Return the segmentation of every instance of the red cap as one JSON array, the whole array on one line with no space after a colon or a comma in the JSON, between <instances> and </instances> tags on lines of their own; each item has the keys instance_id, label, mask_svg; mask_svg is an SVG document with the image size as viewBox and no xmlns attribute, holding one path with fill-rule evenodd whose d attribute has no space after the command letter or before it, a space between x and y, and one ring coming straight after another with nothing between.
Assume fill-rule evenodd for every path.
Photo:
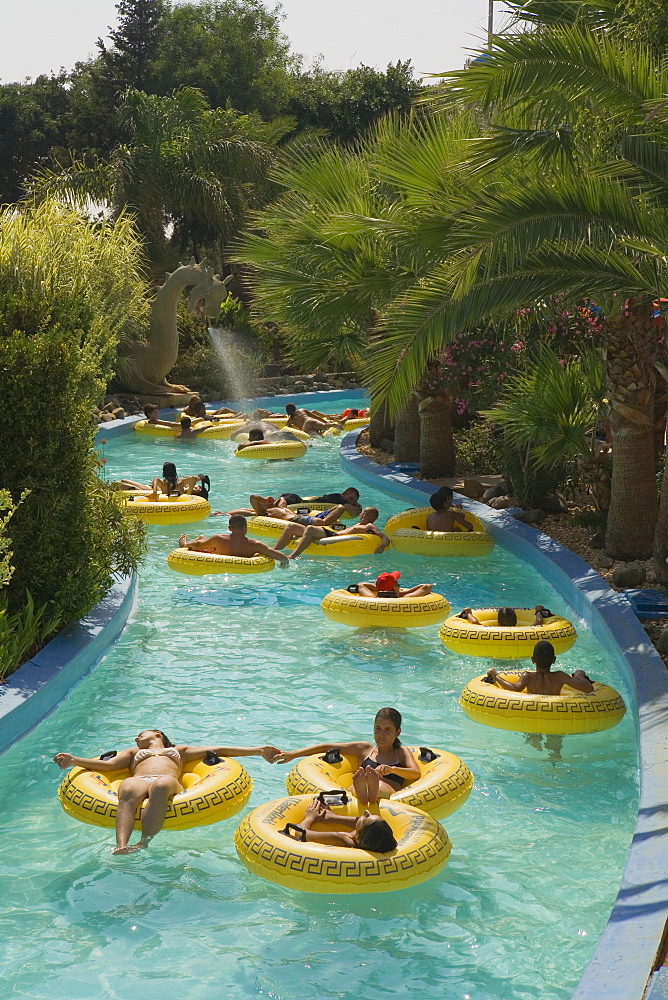
<instances>
[{"instance_id":1,"label":"red cap","mask_svg":"<svg viewBox=\"0 0 668 1000\"><path fill-rule=\"evenodd\" d=\"M400 576L400 572L395 571L390 573L384 572L379 575L376 581L376 587L377 591L392 591Z\"/></svg>"}]
</instances>

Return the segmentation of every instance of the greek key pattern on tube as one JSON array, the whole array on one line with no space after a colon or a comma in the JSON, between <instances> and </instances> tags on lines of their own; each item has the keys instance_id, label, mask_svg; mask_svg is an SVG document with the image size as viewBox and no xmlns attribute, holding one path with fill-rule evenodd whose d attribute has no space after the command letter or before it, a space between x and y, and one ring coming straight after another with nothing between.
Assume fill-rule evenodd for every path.
<instances>
[{"instance_id":1,"label":"greek key pattern on tube","mask_svg":"<svg viewBox=\"0 0 668 1000\"><path fill-rule=\"evenodd\" d=\"M527 715L538 715L593 716L603 714L625 712L625 706L621 696L615 692L613 696L594 700L580 699L573 697L564 698L551 696L538 696L534 698L512 698L501 693L485 695L476 693L465 687L460 699L461 703L473 708Z\"/></svg>"}]
</instances>

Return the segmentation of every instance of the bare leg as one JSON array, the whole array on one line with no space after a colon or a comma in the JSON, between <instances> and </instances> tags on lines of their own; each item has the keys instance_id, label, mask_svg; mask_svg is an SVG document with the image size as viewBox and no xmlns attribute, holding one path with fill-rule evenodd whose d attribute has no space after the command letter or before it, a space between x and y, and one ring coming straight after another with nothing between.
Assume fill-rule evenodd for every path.
<instances>
[{"instance_id":1,"label":"bare leg","mask_svg":"<svg viewBox=\"0 0 668 1000\"><path fill-rule=\"evenodd\" d=\"M153 782L149 785L148 802L142 813L142 835L138 847L145 847L163 826L169 802L169 797L182 789L179 783L174 777L166 776Z\"/></svg>"},{"instance_id":2,"label":"bare leg","mask_svg":"<svg viewBox=\"0 0 668 1000\"><path fill-rule=\"evenodd\" d=\"M561 761L561 752L563 744L563 737L558 734L552 734L545 737L545 747L548 752L548 759L554 761Z\"/></svg>"},{"instance_id":3,"label":"bare leg","mask_svg":"<svg viewBox=\"0 0 668 1000\"><path fill-rule=\"evenodd\" d=\"M145 781L135 778L126 778L119 787L119 800L116 821L116 848L113 854L124 854L129 852L128 842L133 830L136 807L148 794L148 785Z\"/></svg>"},{"instance_id":4,"label":"bare leg","mask_svg":"<svg viewBox=\"0 0 668 1000\"><path fill-rule=\"evenodd\" d=\"M379 797L390 797L388 796L381 795L379 790L383 783L381 783L380 778L376 770L368 766L366 769L367 799L368 804L375 804L378 800Z\"/></svg>"},{"instance_id":5,"label":"bare leg","mask_svg":"<svg viewBox=\"0 0 668 1000\"><path fill-rule=\"evenodd\" d=\"M359 767L353 776L352 783L355 795L358 801L362 806L366 806L369 802L366 769Z\"/></svg>"},{"instance_id":6,"label":"bare leg","mask_svg":"<svg viewBox=\"0 0 668 1000\"><path fill-rule=\"evenodd\" d=\"M317 542L325 536L325 532L323 528L314 525L310 525L305 528L301 539L287 559L293 560L299 556L312 542Z\"/></svg>"},{"instance_id":7,"label":"bare leg","mask_svg":"<svg viewBox=\"0 0 668 1000\"><path fill-rule=\"evenodd\" d=\"M250 503L254 513L260 516L266 515L268 509L276 505L276 501L271 496L265 497L258 495L250 495Z\"/></svg>"},{"instance_id":8,"label":"bare leg","mask_svg":"<svg viewBox=\"0 0 668 1000\"><path fill-rule=\"evenodd\" d=\"M288 523L288 524L273 547L279 550L285 548L291 539L298 538L308 530L308 528L305 529L303 525L292 523Z\"/></svg>"}]
</instances>

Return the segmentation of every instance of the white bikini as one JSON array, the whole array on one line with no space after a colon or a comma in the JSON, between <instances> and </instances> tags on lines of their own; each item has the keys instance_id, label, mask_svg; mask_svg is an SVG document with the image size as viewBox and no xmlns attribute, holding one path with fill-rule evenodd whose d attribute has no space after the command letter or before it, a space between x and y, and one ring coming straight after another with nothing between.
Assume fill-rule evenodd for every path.
<instances>
[{"instance_id":1,"label":"white bikini","mask_svg":"<svg viewBox=\"0 0 668 1000\"><path fill-rule=\"evenodd\" d=\"M151 757L163 756L167 757L181 768L181 756L177 748L172 746L164 748L160 750L153 750L146 748L139 749L135 754L131 767L133 773L140 762ZM142 774L140 775L133 775L143 779L150 783L158 778L166 776L163 774Z\"/></svg>"}]
</instances>

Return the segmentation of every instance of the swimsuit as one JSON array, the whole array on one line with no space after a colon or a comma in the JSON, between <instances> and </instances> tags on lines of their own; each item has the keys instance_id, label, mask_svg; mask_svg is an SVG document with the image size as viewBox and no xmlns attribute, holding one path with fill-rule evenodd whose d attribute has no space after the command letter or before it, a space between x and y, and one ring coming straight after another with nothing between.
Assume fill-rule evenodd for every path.
<instances>
[{"instance_id":1,"label":"swimsuit","mask_svg":"<svg viewBox=\"0 0 668 1000\"><path fill-rule=\"evenodd\" d=\"M395 784L400 788L405 784L405 778L396 774L384 774L381 780ZM368 757L359 765L362 767L370 766L374 769L378 767L380 762ZM400 766L400 762L395 762L395 764Z\"/></svg>"},{"instance_id":2,"label":"swimsuit","mask_svg":"<svg viewBox=\"0 0 668 1000\"><path fill-rule=\"evenodd\" d=\"M314 524L321 527L328 527L321 525L317 525L317 522L322 520L335 508L331 508L328 510L322 511L312 515L300 515L295 519L296 523L306 526Z\"/></svg>"},{"instance_id":3,"label":"swimsuit","mask_svg":"<svg viewBox=\"0 0 668 1000\"><path fill-rule=\"evenodd\" d=\"M181 769L181 757L177 747L167 747L157 751L146 748L139 749L136 753L130 769L134 771L139 763L151 757L164 756L168 758ZM138 777L153 779L157 777L165 777L164 773L163 775L138 775Z\"/></svg>"}]
</instances>

